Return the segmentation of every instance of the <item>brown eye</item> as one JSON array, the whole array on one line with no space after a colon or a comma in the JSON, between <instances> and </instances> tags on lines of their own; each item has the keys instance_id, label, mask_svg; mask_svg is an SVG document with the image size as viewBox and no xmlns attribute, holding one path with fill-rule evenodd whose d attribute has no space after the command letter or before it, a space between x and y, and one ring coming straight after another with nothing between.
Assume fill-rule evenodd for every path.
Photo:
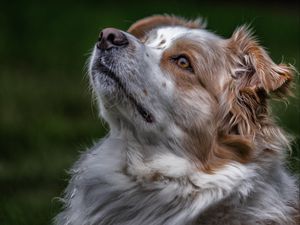
<instances>
[{"instance_id":1,"label":"brown eye","mask_svg":"<svg viewBox=\"0 0 300 225\"><path fill-rule=\"evenodd\" d=\"M190 65L189 60L188 62L187 58L183 57L180 57L177 62L178 65L183 68L188 68Z\"/></svg>"},{"instance_id":2,"label":"brown eye","mask_svg":"<svg viewBox=\"0 0 300 225\"><path fill-rule=\"evenodd\" d=\"M189 71L193 72L193 70L190 63L189 59L185 56L183 55L179 55L181 56L174 57L173 59L178 66L183 69L189 70Z\"/></svg>"}]
</instances>

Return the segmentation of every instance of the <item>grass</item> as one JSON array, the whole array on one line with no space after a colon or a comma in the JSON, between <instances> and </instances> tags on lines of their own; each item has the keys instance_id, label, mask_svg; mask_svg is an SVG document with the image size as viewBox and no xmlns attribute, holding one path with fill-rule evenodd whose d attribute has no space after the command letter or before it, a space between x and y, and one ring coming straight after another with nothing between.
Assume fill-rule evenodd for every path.
<instances>
[{"instance_id":1,"label":"grass","mask_svg":"<svg viewBox=\"0 0 300 225\"><path fill-rule=\"evenodd\" d=\"M97 1L90 1L89 3L65 1L52 1L42 3L29 1L20 1L16 4L5 3L0 10L0 23L1 27L0 40L0 137L1 144L0 171L0 225L33 225L50 224L53 217L59 210L60 205L55 198L61 194L67 183L67 170L79 156L79 152L84 150L107 132L99 118L97 110L92 103L87 80L84 76L84 64L101 28L111 26L125 29L138 18L154 14L163 13L177 14L190 18L201 15L208 19L209 24L208 28L228 38L235 27L244 23L250 23L255 30L262 44L266 46L275 62L285 61L294 64L299 70L299 16L296 10L285 5L238 5L215 2L210 4L201 4L196 1L188 0L186 1L177 1L172 4L168 2L151 2L139 3L113 2L104 4ZM296 137L296 142L290 165L293 171L300 172L296 156L299 152L300 139L299 114L300 116L299 99L294 98L288 107L281 103L273 104L273 110L282 126ZM300 94L297 88L296 95Z\"/></svg>"}]
</instances>

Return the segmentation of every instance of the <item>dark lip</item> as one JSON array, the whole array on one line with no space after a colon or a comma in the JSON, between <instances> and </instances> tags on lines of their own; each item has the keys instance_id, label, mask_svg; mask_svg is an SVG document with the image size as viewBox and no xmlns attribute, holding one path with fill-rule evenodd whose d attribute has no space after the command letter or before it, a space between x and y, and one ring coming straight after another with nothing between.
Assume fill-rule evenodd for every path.
<instances>
[{"instance_id":1,"label":"dark lip","mask_svg":"<svg viewBox=\"0 0 300 225\"><path fill-rule=\"evenodd\" d=\"M97 65L97 70L100 70L101 72L102 73L110 78L115 81L118 87L122 90L125 95L133 104L136 108L137 110L143 118L147 123L153 123L154 121L154 116L138 102L137 101L130 92L127 91L126 86L115 73L106 66L99 61L101 60L98 60Z\"/></svg>"}]
</instances>

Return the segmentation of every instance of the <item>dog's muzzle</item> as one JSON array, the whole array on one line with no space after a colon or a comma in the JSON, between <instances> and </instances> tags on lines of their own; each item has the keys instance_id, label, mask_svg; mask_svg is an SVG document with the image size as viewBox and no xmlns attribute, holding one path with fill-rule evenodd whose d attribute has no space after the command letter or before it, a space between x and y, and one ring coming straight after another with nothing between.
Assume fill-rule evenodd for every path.
<instances>
[{"instance_id":1,"label":"dog's muzzle","mask_svg":"<svg viewBox=\"0 0 300 225\"><path fill-rule=\"evenodd\" d=\"M99 58L95 60L93 66L92 71L97 71L101 71L101 74L106 76L115 81L116 85L122 90L125 95L133 104L137 110L147 123L151 123L155 121L154 116L139 102L136 99L132 94L132 93L127 90L126 85L120 78L120 74L116 74L115 71L110 68L111 66L109 61L116 56L121 53L117 50L125 49L130 45L128 37L125 33L120 30L113 28L105 28L100 32L98 40L96 46ZM106 63L100 60L104 58L111 59ZM92 77L96 76L92 72Z\"/></svg>"}]
</instances>

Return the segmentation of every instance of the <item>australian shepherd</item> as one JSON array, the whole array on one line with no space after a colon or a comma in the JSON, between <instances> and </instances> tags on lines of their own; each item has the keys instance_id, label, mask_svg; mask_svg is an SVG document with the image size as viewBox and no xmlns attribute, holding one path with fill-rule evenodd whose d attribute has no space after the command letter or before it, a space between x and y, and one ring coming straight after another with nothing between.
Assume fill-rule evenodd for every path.
<instances>
[{"instance_id":1,"label":"australian shepherd","mask_svg":"<svg viewBox=\"0 0 300 225\"><path fill-rule=\"evenodd\" d=\"M127 32L112 28L103 29L90 57L89 72L91 87L98 101L101 116L109 125L110 131L106 138L84 153L71 170L72 176L63 199L65 208L55 219L57 225L271 225L290 225L297 224L299 220L298 203L298 188L295 179L285 169L285 158L290 146L290 138L276 125L270 113L268 101L272 98L284 98L288 95L293 78L294 70L290 65L274 63L267 53L256 40L247 26L238 27L229 39L225 39L205 29L205 25L200 19L189 21L175 16L159 15L139 20L130 27Z\"/></svg>"}]
</instances>

